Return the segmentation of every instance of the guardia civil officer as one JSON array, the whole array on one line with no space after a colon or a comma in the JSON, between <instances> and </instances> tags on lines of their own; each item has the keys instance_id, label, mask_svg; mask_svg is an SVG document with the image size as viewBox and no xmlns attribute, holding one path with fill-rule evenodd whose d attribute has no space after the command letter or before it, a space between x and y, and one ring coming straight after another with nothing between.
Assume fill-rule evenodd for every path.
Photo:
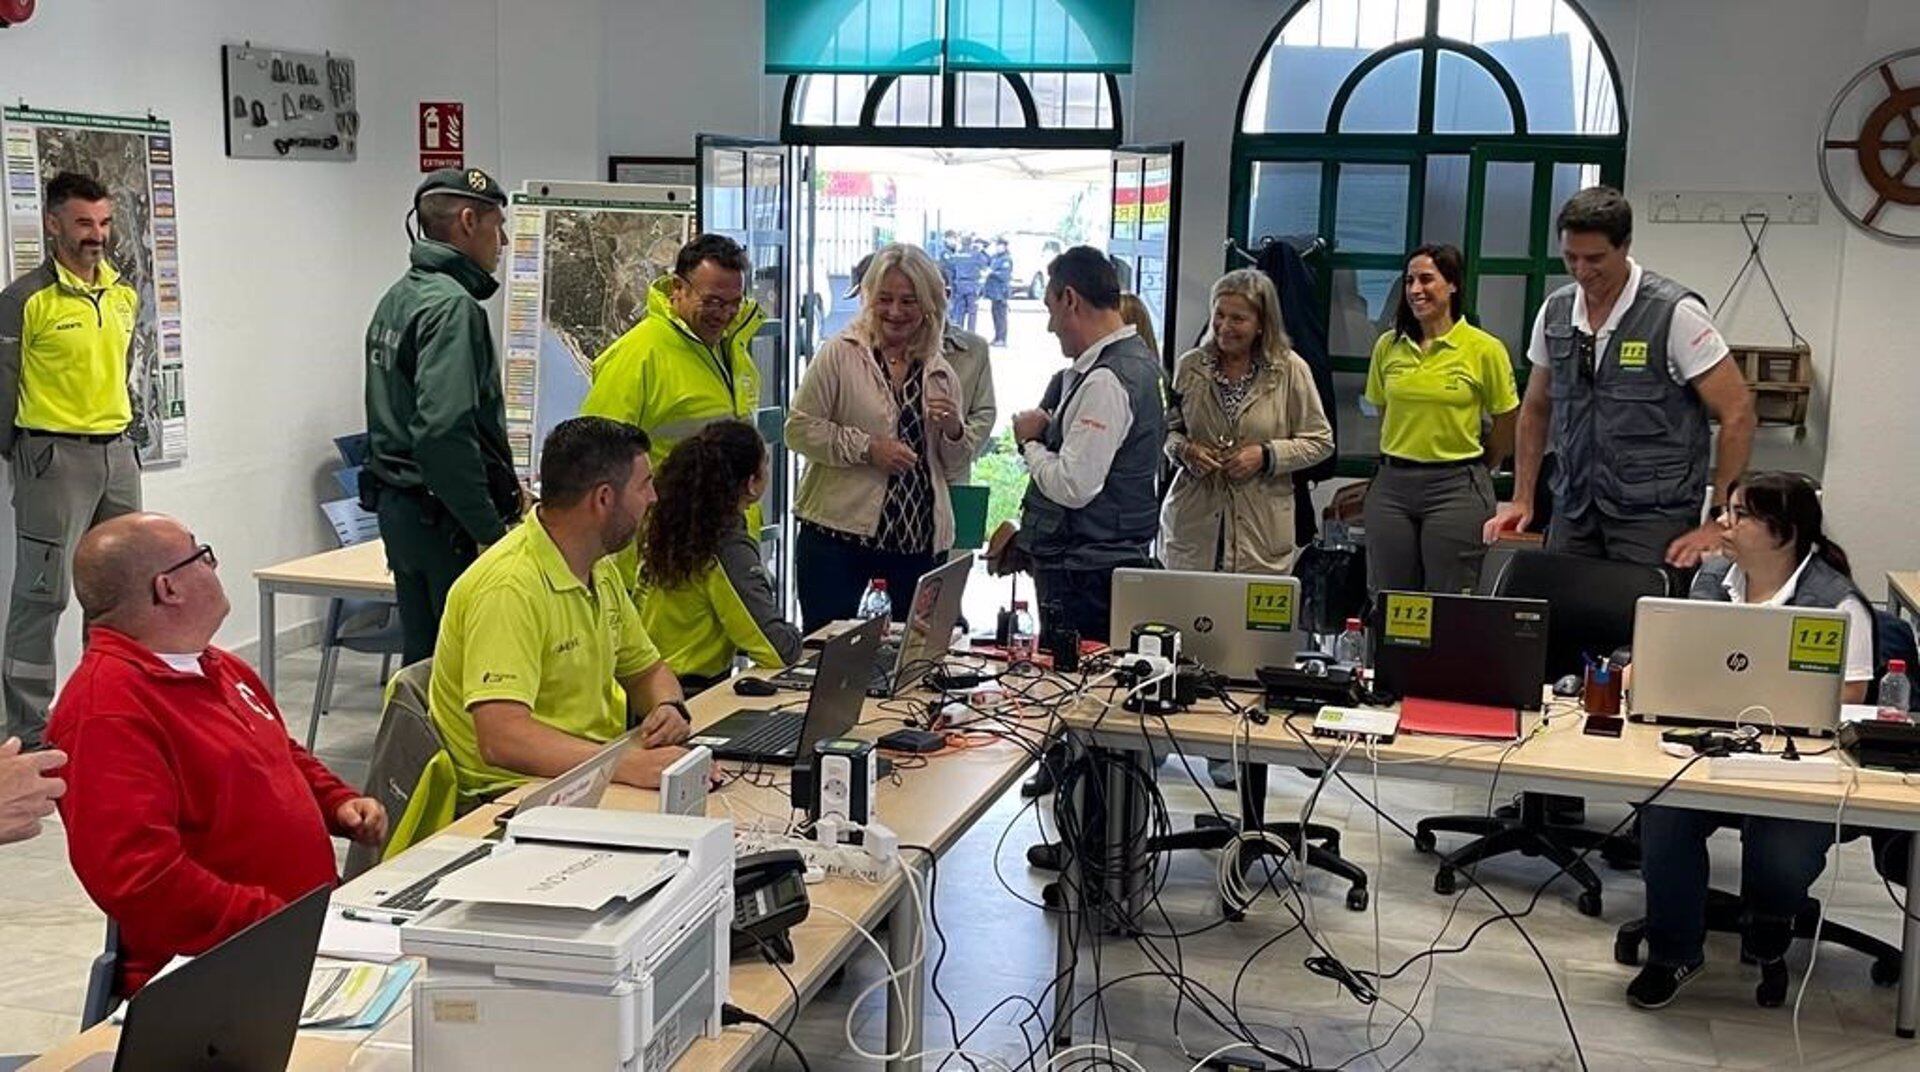
<instances>
[{"instance_id":1,"label":"guardia civil officer","mask_svg":"<svg viewBox=\"0 0 1920 1072\"><path fill-rule=\"evenodd\" d=\"M500 186L482 170L450 168L432 172L415 192L413 207L422 232L411 247L409 271L382 297L367 332L365 398L371 452L361 477L362 504L377 511L402 619L406 663L431 656L448 590L479 550L499 540L521 513L522 501L506 433L501 371L483 301L496 291L507 198Z\"/></svg>"}]
</instances>

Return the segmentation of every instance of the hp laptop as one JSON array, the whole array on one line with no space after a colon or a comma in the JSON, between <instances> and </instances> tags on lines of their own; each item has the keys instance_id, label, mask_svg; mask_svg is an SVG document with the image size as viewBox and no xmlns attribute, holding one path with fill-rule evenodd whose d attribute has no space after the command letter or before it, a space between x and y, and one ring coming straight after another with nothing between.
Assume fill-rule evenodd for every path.
<instances>
[{"instance_id":1,"label":"hp laptop","mask_svg":"<svg viewBox=\"0 0 1920 1072\"><path fill-rule=\"evenodd\" d=\"M1751 726L1826 735L1836 732L1843 688L1849 621L1845 611L1642 597L1636 605L1629 715L1637 721Z\"/></svg>"},{"instance_id":2,"label":"hp laptop","mask_svg":"<svg viewBox=\"0 0 1920 1072\"><path fill-rule=\"evenodd\" d=\"M130 999L112 1068L117 1072L281 1072L288 1067L328 904L328 891L323 886L250 926L180 968L154 979Z\"/></svg>"},{"instance_id":3,"label":"hp laptop","mask_svg":"<svg viewBox=\"0 0 1920 1072\"><path fill-rule=\"evenodd\" d=\"M1301 585L1295 577L1123 568L1114 571L1110 634L1115 647L1126 646L1133 627L1150 622L1168 624L1180 630L1180 653L1234 682L1256 682L1256 671L1263 666L1292 667L1302 639L1295 623Z\"/></svg>"},{"instance_id":4,"label":"hp laptop","mask_svg":"<svg viewBox=\"0 0 1920 1072\"><path fill-rule=\"evenodd\" d=\"M960 617L965 587L976 558L970 551L919 577L898 642L883 642L879 651L865 692L875 698L889 698L910 689L943 660L950 650L953 632ZM810 658L771 678L780 687L805 689L810 688L820 661Z\"/></svg>"},{"instance_id":5,"label":"hp laptop","mask_svg":"<svg viewBox=\"0 0 1920 1072\"><path fill-rule=\"evenodd\" d=\"M817 741L845 734L859 719L867 694L867 686L887 622L875 617L829 640L821 651L816 674L804 709L741 710L702 730L688 741L688 747L706 745L718 759L767 764L791 765L797 757L809 754Z\"/></svg>"},{"instance_id":6,"label":"hp laptop","mask_svg":"<svg viewBox=\"0 0 1920 1072\"><path fill-rule=\"evenodd\" d=\"M1378 596L1372 617L1376 689L1392 696L1516 710L1533 710L1542 707L1549 637L1549 604L1542 600L1388 591Z\"/></svg>"},{"instance_id":7,"label":"hp laptop","mask_svg":"<svg viewBox=\"0 0 1920 1072\"><path fill-rule=\"evenodd\" d=\"M432 891L442 878L490 855L504 826L504 814L493 837L483 838L443 835L427 840L345 884L333 893L332 902L347 918L398 924L418 914L432 903ZM619 760L636 737L631 731L611 741L575 767L531 791L508 815L547 805L596 808L613 779Z\"/></svg>"}]
</instances>

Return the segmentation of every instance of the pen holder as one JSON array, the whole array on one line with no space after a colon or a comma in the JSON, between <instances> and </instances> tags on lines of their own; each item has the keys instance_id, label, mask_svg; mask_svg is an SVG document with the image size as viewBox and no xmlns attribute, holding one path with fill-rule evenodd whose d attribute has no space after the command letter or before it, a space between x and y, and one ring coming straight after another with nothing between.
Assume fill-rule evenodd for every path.
<instances>
[{"instance_id":1,"label":"pen holder","mask_svg":"<svg viewBox=\"0 0 1920 1072\"><path fill-rule=\"evenodd\" d=\"M1600 662L1586 667L1581 704L1589 714L1612 716L1620 713L1622 696L1621 681L1621 668L1613 666L1608 662Z\"/></svg>"}]
</instances>

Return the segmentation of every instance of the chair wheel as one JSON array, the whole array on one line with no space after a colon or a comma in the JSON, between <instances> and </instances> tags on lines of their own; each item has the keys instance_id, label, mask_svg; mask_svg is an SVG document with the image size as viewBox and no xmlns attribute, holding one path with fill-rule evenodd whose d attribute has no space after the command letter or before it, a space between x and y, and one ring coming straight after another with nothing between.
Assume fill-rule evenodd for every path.
<instances>
[{"instance_id":1,"label":"chair wheel","mask_svg":"<svg viewBox=\"0 0 1920 1072\"><path fill-rule=\"evenodd\" d=\"M1636 937L1631 937L1624 935L1616 935L1613 951L1613 956L1616 963L1626 966L1638 966L1641 962L1641 941Z\"/></svg>"},{"instance_id":2,"label":"chair wheel","mask_svg":"<svg viewBox=\"0 0 1920 1072\"><path fill-rule=\"evenodd\" d=\"M1349 890L1346 899L1346 905L1349 910L1357 912L1365 911L1369 903L1369 890L1364 887L1354 887Z\"/></svg>"},{"instance_id":3,"label":"chair wheel","mask_svg":"<svg viewBox=\"0 0 1920 1072\"><path fill-rule=\"evenodd\" d=\"M1222 906L1223 918L1228 922L1240 922L1245 920L1245 909L1223 901Z\"/></svg>"},{"instance_id":4,"label":"chair wheel","mask_svg":"<svg viewBox=\"0 0 1920 1072\"><path fill-rule=\"evenodd\" d=\"M1452 869L1443 867L1436 872L1433 884L1434 891L1438 894L1449 895L1454 893L1456 888L1455 875Z\"/></svg>"},{"instance_id":5,"label":"chair wheel","mask_svg":"<svg viewBox=\"0 0 1920 1072\"><path fill-rule=\"evenodd\" d=\"M1050 882L1044 885L1041 892L1043 904L1049 909L1057 909L1061 907L1064 901L1063 890L1058 882Z\"/></svg>"},{"instance_id":6,"label":"chair wheel","mask_svg":"<svg viewBox=\"0 0 1920 1072\"><path fill-rule=\"evenodd\" d=\"M1596 891L1583 891L1579 896L1576 903L1578 911L1583 915L1596 918L1602 914L1602 895Z\"/></svg>"},{"instance_id":7,"label":"chair wheel","mask_svg":"<svg viewBox=\"0 0 1920 1072\"><path fill-rule=\"evenodd\" d=\"M1417 852L1432 854L1436 848L1436 839L1431 831L1417 831L1413 838L1413 846Z\"/></svg>"},{"instance_id":8,"label":"chair wheel","mask_svg":"<svg viewBox=\"0 0 1920 1072\"><path fill-rule=\"evenodd\" d=\"M1875 959L1871 966L1870 973L1871 980L1876 986L1885 987L1895 986L1899 980L1901 965L1899 959Z\"/></svg>"}]
</instances>

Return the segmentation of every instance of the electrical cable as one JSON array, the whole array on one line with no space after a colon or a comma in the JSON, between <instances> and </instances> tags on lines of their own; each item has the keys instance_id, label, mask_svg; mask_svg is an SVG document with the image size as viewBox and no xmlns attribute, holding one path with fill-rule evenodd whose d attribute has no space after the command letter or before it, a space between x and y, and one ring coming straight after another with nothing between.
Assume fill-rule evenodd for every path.
<instances>
[{"instance_id":1,"label":"electrical cable","mask_svg":"<svg viewBox=\"0 0 1920 1072\"><path fill-rule=\"evenodd\" d=\"M1835 851L1834 855L1833 872L1829 885L1827 897L1822 901L1811 937L1809 962L1794 1001L1791 1022L1797 1057L1802 1066L1806 1064L1799 1024L1801 1006L1817 964L1825 917L1838 887L1843 853ZM1841 844L1845 811L1853 793L1858 787L1859 779L1856 771L1843 792L1835 813L1833 845L1838 848Z\"/></svg>"},{"instance_id":2,"label":"electrical cable","mask_svg":"<svg viewBox=\"0 0 1920 1072\"><path fill-rule=\"evenodd\" d=\"M776 1036L793 1054L800 1067L801 1072L812 1072L811 1067L804 1053L793 1039L784 1031L769 1021L759 1016L732 1004L722 1004L722 1025L745 1023L764 1028Z\"/></svg>"}]
</instances>

